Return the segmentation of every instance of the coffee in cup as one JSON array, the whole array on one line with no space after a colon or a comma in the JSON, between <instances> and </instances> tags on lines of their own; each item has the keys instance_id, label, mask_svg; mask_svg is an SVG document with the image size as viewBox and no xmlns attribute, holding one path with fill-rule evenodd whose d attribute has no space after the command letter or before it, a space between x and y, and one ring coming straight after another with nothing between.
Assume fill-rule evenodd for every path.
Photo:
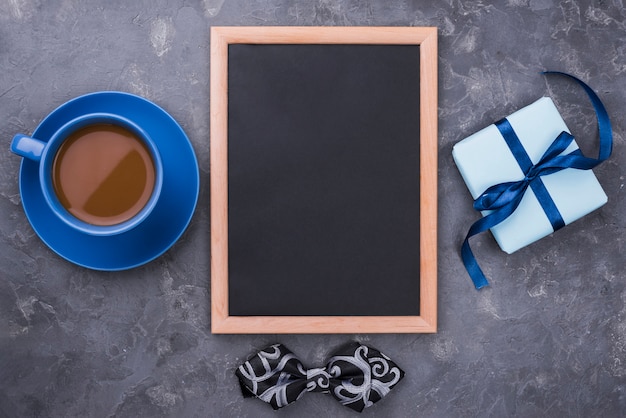
<instances>
[{"instance_id":1,"label":"coffee in cup","mask_svg":"<svg viewBox=\"0 0 626 418\"><path fill-rule=\"evenodd\" d=\"M52 173L54 191L62 206L75 217L87 223L95 225L114 225L128 220L137 214L146 205L154 189L155 169L149 149L134 133L121 126L112 124L93 124L80 129L70 134L57 151L53 162Z\"/></svg>"}]
</instances>

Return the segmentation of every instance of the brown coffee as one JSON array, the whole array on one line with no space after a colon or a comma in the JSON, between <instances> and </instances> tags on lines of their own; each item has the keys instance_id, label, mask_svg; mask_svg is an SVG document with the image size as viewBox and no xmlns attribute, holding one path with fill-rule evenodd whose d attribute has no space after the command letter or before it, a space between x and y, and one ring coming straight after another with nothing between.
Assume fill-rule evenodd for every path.
<instances>
[{"instance_id":1,"label":"brown coffee","mask_svg":"<svg viewBox=\"0 0 626 418\"><path fill-rule=\"evenodd\" d=\"M150 152L142 140L126 129L116 125L106 124L94 124L78 130L70 135L63 143L56 154L53 165L53 184L56 195L63 206L77 218L90 224L102 226L114 225L128 220L137 214L146 204L150 198L155 184L155 168Z\"/></svg>"}]
</instances>

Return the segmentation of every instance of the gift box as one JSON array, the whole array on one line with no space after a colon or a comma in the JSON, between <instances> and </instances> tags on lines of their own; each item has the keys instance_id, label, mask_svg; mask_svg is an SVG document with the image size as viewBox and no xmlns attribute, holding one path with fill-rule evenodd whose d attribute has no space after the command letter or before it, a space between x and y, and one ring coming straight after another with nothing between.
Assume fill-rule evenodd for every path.
<instances>
[{"instance_id":1,"label":"gift box","mask_svg":"<svg viewBox=\"0 0 626 418\"><path fill-rule=\"evenodd\" d=\"M515 157L509 144L505 141L501 129L493 124L455 144L452 154L455 162L473 198L477 199L486 189L497 184L522 180L526 177L520 165L519 158ZM562 218L562 223L567 225L607 203L607 197L592 170L566 168L557 172L541 176L540 179ZM532 163L536 164L562 131L570 132L551 99L545 96L537 101L517 111L506 118L512 129ZM514 212L504 220L491 228L491 232L503 251L511 253L552 233L555 229L546 212L545 204L541 204L534 188L527 188ZM574 140L560 155L565 155L579 148ZM492 211L482 211L484 217Z\"/></svg>"}]
</instances>

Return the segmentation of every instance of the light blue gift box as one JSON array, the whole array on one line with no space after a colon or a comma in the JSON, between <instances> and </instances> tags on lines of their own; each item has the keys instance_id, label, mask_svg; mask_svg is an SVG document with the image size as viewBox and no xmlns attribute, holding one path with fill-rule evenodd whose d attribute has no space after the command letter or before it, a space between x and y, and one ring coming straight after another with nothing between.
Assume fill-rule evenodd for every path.
<instances>
[{"instance_id":1,"label":"light blue gift box","mask_svg":"<svg viewBox=\"0 0 626 418\"><path fill-rule=\"evenodd\" d=\"M500 183L520 180L525 177L523 172L495 124L493 124L455 144L452 152L453 158L473 198L478 198L487 188ZM569 224L605 204L608 199L592 170L566 169L541 177L565 224ZM510 123L531 160L535 165L550 145L562 131L570 132L551 99L544 97L506 117ZM502 250L509 254L552 233L553 228L545 212L531 188L528 188L516 210L506 220L491 228L492 233ZM569 153L579 147L574 140L561 155ZM484 217L490 211L482 211Z\"/></svg>"}]
</instances>

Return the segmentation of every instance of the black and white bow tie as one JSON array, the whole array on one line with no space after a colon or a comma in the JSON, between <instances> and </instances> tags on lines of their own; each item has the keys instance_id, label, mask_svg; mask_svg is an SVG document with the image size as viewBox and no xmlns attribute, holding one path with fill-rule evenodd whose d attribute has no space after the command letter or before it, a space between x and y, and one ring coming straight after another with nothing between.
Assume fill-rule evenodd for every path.
<instances>
[{"instance_id":1,"label":"black and white bow tie","mask_svg":"<svg viewBox=\"0 0 626 418\"><path fill-rule=\"evenodd\" d=\"M282 344L275 344L257 353L238 368L236 374L240 382L244 396L253 396L271 405L275 410L294 402L307 392L316 392L329 393L342 404L359 412L382 399L404 377L404 372L392 361L378 350L358 343L354 343L337 352L328 362L325 367L306 369L298 358Z\"/></svg>"}]
</instances>

